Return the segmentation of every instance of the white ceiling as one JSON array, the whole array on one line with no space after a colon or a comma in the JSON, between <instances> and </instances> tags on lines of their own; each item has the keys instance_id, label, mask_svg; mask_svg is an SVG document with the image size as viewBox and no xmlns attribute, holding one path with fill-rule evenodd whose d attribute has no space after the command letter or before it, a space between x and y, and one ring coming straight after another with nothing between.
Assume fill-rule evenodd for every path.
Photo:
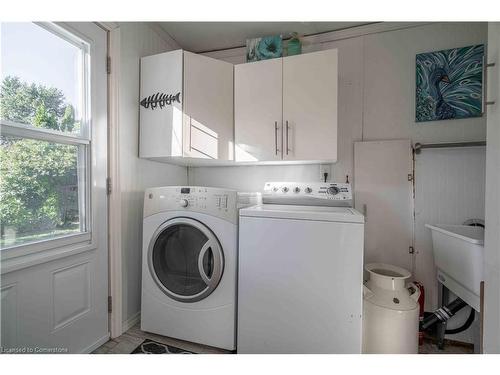
<instances>
[{"instance_id":1,"label":"white ceiling","mask_svg":"<svg viewBox=\"0 0 500 375\"><path fill-rule=\"evenodd\" d=\"M247 38L261 37L261 36L282 34L284 38L288 38L291 32L297 32L301 35L308 35L343 29L367 24L369 22L159 22L158 25L166 32L184 49L194 52L201 52L245 46Z\"/></svg>"}]
</instances>

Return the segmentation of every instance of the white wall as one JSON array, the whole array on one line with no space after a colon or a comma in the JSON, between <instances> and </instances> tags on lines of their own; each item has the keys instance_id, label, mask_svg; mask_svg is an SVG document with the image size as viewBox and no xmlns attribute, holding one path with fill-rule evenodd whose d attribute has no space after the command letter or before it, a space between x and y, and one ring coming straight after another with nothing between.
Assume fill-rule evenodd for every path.
<instances>
[{"instance_id":1,"label":"white wall","mask_svg":"<svg viewBox=\"0 0 500 375\"><path fill-rule=\"evenodd\" d=\"M122 316L124 322L137 315L140 310L141 286L142 221L143 199L144 190L148 187L170 185L180 185L187 184L186 168L172 165L149 161L138 157L139 112L138 108L139 98L139 61L140 57L163 52L173 49L158 33L145 23L123 23L119 25L120 37L120 70L119 103L119 153L120 175L121 208L122 218L121 226L122 234L122 273L123 287Z\"/></svg>"},{"instance_id":2,"label":"white wall","mask_svg":"<svg viewBox=\"0 0 500 375\"><path fill-rule=\"evenodd\" d=\"M486 118L481 118L415 123L415 54L487 42L487 23L436 23L329 42L315 43L316 38L305 39L304 52L333 48L339 48L339 160L332 166L333 180L344 181L347 173L353 182L353 141L362 140L411 139L414 143L486 140ZM189 168L189 184L228 187L244 191L261 190L265 181L274 180L304 181L319 180L319 169L317 165L296 166L260 166L201 168ZM463 170L441 168L442 176L450 185L472 177ZM208 55L235 63L244 62L244 48L231 51L217 52ZM434 267L429 258L428 243L419 240L416 249L417 253L421 243L424 256L417 269L417 278L423 274L422 269ZM432 191L423 189L414 209L429 220L434 218L422 203L432 196ZM435 307L435 282L424 275L426 286L430 291L425 309L430 310ZM468 196L458 194L450 197L445 203L438 201L440 209L445 211L448 206L461 205ZM474 199L475 210L469 212L466 208L463 213L484 217L481 207L484 195ZM470 151L456 150L456 163L466 165ZM476 163L479 169L474 174L484 175L484 158L471 158L470 163ZM432 175L434 168L426 172L427 164L419 169L419 175L424 176ZM420 234L423 223L417 220L415 231ZM458 223L463 216L457 214L453 219Z\"/></svg>"},{"instance_id":3,"label":"white wall","mask_svg":"<svg viewBox=\"0 0 500 375\"><path fill-rule=\"evenodd\" d=\"M485 273L484 352L489 353L500 353L500 229L500 201L499 197L500 185L500 80L499 66L500 62L500 22L489 23L488 32L489 47L488 52L488 62L496 62L496 67L489 69L488 82L488 99L497 103L492 106L488 106L486 180L486 221L487 225L485 235Z\"/></svg>"}]
</instances>

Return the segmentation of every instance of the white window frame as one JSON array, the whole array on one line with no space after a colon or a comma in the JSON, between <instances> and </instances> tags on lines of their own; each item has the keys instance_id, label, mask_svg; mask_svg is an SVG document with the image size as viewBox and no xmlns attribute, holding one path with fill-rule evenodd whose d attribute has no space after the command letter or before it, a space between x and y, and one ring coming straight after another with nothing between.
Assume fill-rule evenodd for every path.
<instances>
[{"instance_id":1,"label":"white window frame","mask_svg":"<svg viewBox=\"0 0 500 375\"><path fill-rule=\"evenodd\" d=\"M78 187L84 190L82 195L79 191L79 208L81 231L77 233L65 235L24 244L15 245L4 248L0 251L1 267L1 274L61 257L95 249L97 245L93 234L95 230L93 216L96 210L92 205L92 196L95 188L92 184L92 166L91 159L93 151L92 146L91 93L91 65L92 41L88 40L83 36L66 26L47 22L36 22L37 25L79 48L82 53L82 99L81 107L82 113L82 125L80 134L66 133L49 129L38 128L25 124L0 119L0 134L7 136L26 138L62 144L78 146L79 154L77 159L79 163L83 160L84 166L84 174L79 173Z\"/></svg>"}]
</instances>

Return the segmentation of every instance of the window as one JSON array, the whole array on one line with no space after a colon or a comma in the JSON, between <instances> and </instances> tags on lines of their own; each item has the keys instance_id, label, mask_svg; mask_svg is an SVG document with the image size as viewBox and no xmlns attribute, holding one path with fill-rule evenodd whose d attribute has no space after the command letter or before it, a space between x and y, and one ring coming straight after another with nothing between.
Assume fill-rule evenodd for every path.
<instances>
[{"instance_id":1,"label":"window","mask_svg":"<svg viewBox=\"0 0 500 375\"><path fill-rule=\"evenodd\" d=\"M88 44L58 26L51 24L17 23L2 23L0 27L1 51L0 121L1 125L0 144L0 249L86 233L89 231L89 163L90 141L89 118L89 65Z\"/></svg>"}]
</instances>

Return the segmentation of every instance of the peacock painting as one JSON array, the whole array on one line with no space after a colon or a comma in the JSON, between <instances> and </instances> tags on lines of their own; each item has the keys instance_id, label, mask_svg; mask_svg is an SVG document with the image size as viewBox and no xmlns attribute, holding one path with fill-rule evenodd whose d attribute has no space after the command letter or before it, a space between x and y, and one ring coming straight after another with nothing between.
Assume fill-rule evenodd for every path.
<instances>
[{"instance_id":1,"label":"peacock painting","mask_svg":"<svg viewBox=\"0 0 500 375\"><path fill-rule=\"evenodd\" d=\"M482 89L484 44L420 54L416 55L416 122L477 117L482 115Z\"/></svg>"}]
</instances>

